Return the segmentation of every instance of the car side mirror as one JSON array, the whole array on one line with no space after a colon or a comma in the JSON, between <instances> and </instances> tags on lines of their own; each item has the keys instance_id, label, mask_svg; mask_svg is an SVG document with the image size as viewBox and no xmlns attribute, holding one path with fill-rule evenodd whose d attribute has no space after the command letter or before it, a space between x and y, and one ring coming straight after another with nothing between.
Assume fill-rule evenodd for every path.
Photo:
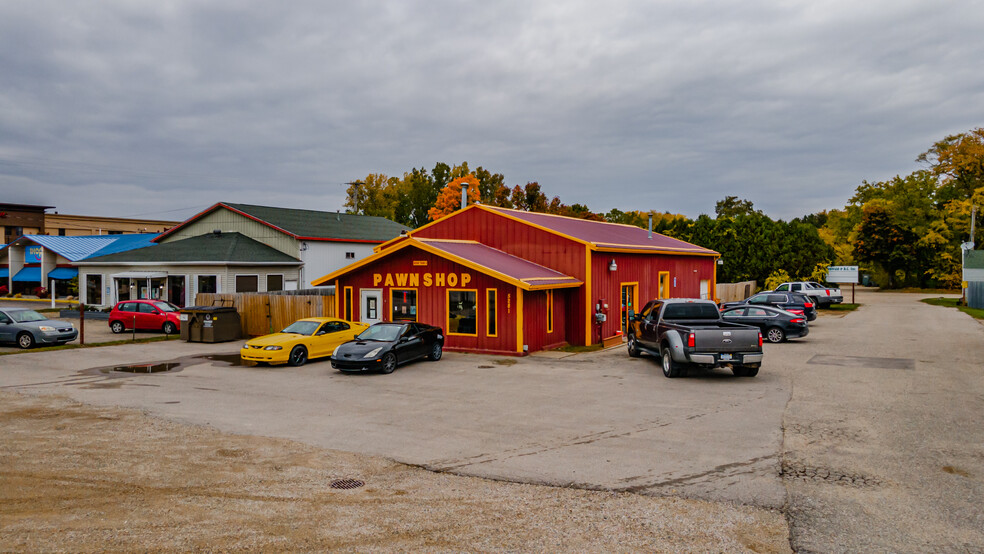
<instances>
[{"instance_id":1,"label":"car side mirror","mask_svg":"<svg viewBox=\"0 0 984 554\"><path fill-rule=\"evenodd\" d=\"M316 334L316 336L321 336L327 333L327 331L321 330L319 330Z\"/></svg>"}]
</instances>

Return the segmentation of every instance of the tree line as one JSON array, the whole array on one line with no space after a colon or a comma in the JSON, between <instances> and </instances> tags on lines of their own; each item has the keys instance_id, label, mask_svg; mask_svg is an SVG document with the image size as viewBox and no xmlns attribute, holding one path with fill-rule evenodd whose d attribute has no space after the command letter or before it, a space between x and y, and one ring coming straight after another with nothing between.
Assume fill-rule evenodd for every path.
<instances>
[{"instance_id":1,"label":"tree line","mask_svg":"<svg viewBox=\"0 0 984 554\"><path fill-rule=\"evenodd\" d=\"M960 244L968 240L972 208L984 206L984 127L966 133L945 137L916 159L927 167L907 175L872 184L864 180L844 208L827 210L786 221L772 219L747 200L729 195L715 204L714 217L703 214L694 219L668 212L611 210L600 214L581 204L565 204L558 196L548 197L537 181L507 187L504 176L479 166L472 171L466 161L456 165L437 163L432 170L414 169L397 178L375 173L349 184L345 205L348 212L385 217L414 229L460 208L462 188L466 186L469 203L479 202L495 206L647 227L651 216L654 231L718 251L723 258L718 268L718 282L756 281L765 287L789 279L823 280L828 265L858 265L883 287L958 287L960 283Z\"/></svg>"}]
</instances>

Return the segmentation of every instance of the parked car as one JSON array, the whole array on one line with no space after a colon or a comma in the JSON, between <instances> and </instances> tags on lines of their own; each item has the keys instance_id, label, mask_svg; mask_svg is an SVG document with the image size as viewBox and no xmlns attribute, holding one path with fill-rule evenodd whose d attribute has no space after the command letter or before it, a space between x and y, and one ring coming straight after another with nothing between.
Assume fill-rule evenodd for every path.
<instances>
[{"instance_id":1,"label":"parked car","mask_svg":"<svg viewBox=\"0 0 984 554\"><path fill-rule=\"evenodd\" d=\"M443 352L444 337L442 328L415 322L395 322L393 323L376 323L361 333L353 340L341 345L332 353L331 360L332 367L344 372L361 372L377 370L385 374L392 373L398 365L426 357L433 361L441 360Z\"/></svg>"},{"instance_id":2,"label":"parked car","mask_svg":"<svg viewBox=\"0 0 984 554\"><path fill-rule=\"evenodd\" d=\"M817 312L815 304L810 297L801 294L784 292L779 293L768 291L756 294L741 301L735 302L722 303L721 309L744 305L766 305L782 309L798 315L802 315L809 321L814 321L817 317Z\"/></svg>"},{"instance_id":3,"label":"parked car","mask_svg":"<svg viewBox=\"0 0 984 554\"><path fill-rule=\"evenodd\" d=\"M720 316L726 321L758 327L761 331L764 339L772 343L783 342L790 338L801 338L807 336L809 332L808 322L803 314L796 314L770 306L757 306L746 305L723 309Z\"/></svg>"},{"instance_id":4,"label":"parked car","mask_svg":"<svg viewBox=\"0 0 984 554\"><path fill-rule=\"evenodd\" d=\"M628 354L634 358L645 352L660 358L664 375L669 378L678 377L686 364L712 368L728 363L736 376L756 376L762 361L762 333L756 328L723 320L715 303L709 300L689 299L665 299L649 301L639 314L628 312Z\"/></svg>"},{"instance_id":5,"label":"parked car","mask_svg":"<svg viewBox=\"0 0 984 554\"><path fill-rule=\"evenodd\" d=\"M121 333L128 329L162 331L166 334L175 334L180 331L179 308L169 302L158 300L125 300L117 303L110 312L108 323L113 333Z\"/></svg>"},{"instance_id":6,"label":"parked car","mask_svg":"<svg viewBox=\"0 0 984 554\"><path fill-rule=\"evenodd\" d=\"M809 296L818 308L828 307L832 304L838 304L843 302L843 296L839 288L832 288L823 286L819 283L810 281L811 282L791 282L783 283L776 287L775 292L797 292Z\"/></svg>"},{"instance_id":7,"label":"parked car","mask_svg":"<svg viewBox=\"0 0 984 554\"><path fill-rule=\"evenodd\" d=\"M27 349L37 345L61 345L76 339L78 335L78 331L71 322L59 320L52 320L33 310L22 308L0 308L0 342L7 343L16 343L21 349Z\"/></svg>"},{"instance_id":8,"label":"parked car","mask_svg":"<svg viewBox=\"0 0 984 554\"><path fill-rule=\"evenodd\" d=\"M240 351L241 359L254 362L268 363L273 365L286 363L292 366L301 366L309 359L320 358L330 356L333 350L341 344L351 340L357 335L368 328L368 324L333 318L316 317L299 319L279 332L252 339L246 342Z\"/></svg>"}]
</instances>

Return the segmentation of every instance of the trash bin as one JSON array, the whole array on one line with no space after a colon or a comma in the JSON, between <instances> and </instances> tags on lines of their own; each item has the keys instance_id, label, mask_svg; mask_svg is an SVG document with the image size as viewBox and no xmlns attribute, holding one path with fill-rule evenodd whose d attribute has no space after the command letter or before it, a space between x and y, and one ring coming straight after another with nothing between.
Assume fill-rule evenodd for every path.
<instances>
[{"instance_id":1,"label":"trash bin","mask_svg":"<svg viewBox=\"0 0 984 554\"><path fill-rule=\"evenodd\" d=\"M189 342L196 342L213 343L241 339L241 323L239 314L234 307L224 306L193 306L181 309L179 317L181 322L180 329L180 339Z\"/></svg>"}]
</instances>

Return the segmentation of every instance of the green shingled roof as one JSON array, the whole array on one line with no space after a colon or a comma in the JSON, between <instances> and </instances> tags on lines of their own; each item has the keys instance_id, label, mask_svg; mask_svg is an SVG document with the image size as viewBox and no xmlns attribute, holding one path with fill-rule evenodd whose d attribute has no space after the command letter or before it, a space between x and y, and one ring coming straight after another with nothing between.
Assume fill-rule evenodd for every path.
<instances>
[{"instance_id":1,"label":"green shingled roof","mask_svg":"<svg viewBox=\"0 0 984 554\"><path fill-rule=\"evenodd\" d=\"M964 257L964 267L968 269L984 269L984 250L970 250L965 252Z\"/></svg>"},{"instance_id":2,"label":"green shingled roof","mask_svg":"<svg viewBox=\"0 0 984 554\"><path fill-rule=\"evenodd\" d=\"M368 216L354 214L239 204L222 202L221 204L286 231L300 238L317 238L343 240L359 240L385 242L400 235L401 231L410 229L402 225L382 217Z\"/></svg>"},{"instance_id":3,"label":"green shingled roof","mask_svg":"<svg viewBox=\"0 0 984 554\"><path fill-rule=\"evenodd\" d=\"M111 263L156 262L164 264L181 262L278 263L286 265L300 265L299 260L237 232L225 232L218 234L211 233L157 245L103 256L89 258L78 264L83 265L88 262Z\"/></svg>"}]
</instances>

